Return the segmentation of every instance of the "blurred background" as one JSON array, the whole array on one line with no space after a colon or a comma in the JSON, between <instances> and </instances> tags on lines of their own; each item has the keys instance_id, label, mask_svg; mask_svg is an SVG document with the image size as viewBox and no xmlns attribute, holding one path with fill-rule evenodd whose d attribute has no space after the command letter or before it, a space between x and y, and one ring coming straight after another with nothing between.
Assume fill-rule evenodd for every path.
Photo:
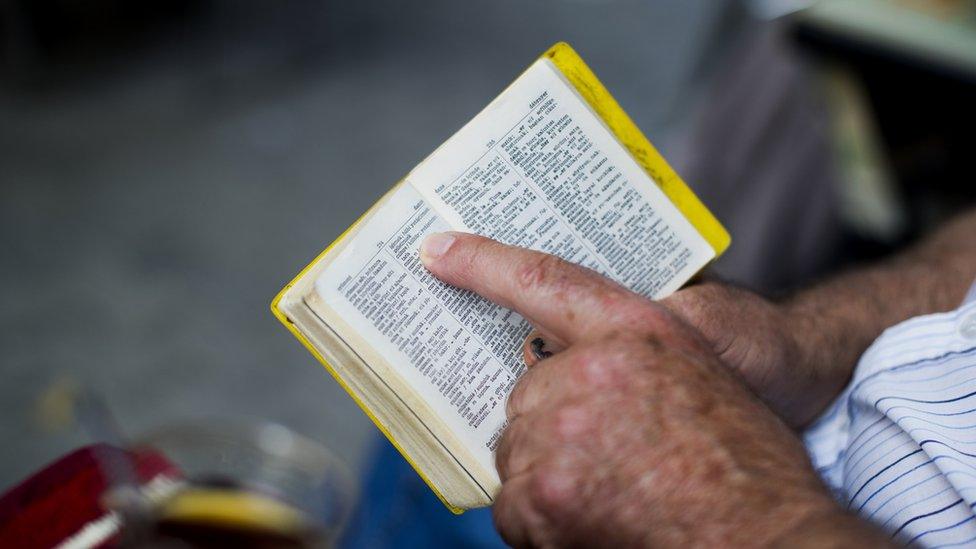
<instances>
[{"instance_id":1,"label":"blurred background","mask_svg":"<svg viewBox=\"0 0 976 549\"><path fill-rule=\"evenodd\" d=\"M976 197L968 160L973 150L976 9L972 0L746 1L725 0L355 1L325 0L0 0L0 457L0 491L90 438L78 429L59 428L51 395L81 384L101 394L124 431L135 434L177 418L248 417L276 421L324 444L362 474L378 436L365 417L308 353L272 318L267 305L281 287L405 173L476 113L552 43L565 39L579 51L641 128L730 229L734 246L715 267L720 275L767 293L783 292L843 265L896 250Z\"/></svg>"}]
</instances>

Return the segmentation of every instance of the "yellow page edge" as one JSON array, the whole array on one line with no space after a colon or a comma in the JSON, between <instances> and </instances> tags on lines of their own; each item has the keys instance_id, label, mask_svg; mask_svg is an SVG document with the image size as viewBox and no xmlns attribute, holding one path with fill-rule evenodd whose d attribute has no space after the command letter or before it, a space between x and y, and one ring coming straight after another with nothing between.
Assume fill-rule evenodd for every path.
<instances>
[{"instance_id":1,"label":"yellow page edge","mask_svg":"<svg viewBox=\"0 0 976 549\"><path fill-rule=\"evenodd\" d=\"M570 45L560 41L544 53L543 57L549 58L631 154L634 158L715 251L715 258L719 257L731 243L731 236L667 162L612 96L589 67Z\"/></svg>"},{"instance_id":2,"label":"yellow page edge","mask_svg":"<svg viewBox=\"0 0 976 549\"><path fill-rule=\"evenodd\" d=\"M287 291L320 261L326 257L334 247L347 237L350 232L360 224L374 207L370 207L349 227L295 276L275 297L272 301L270 307L273 314L292 334L325 368L335 380L402 456L449 511L456 515L462 514L465 510L450 504L437 488L392 435L386 426L375 416L371 410L345 382L327 360L321 355L307 338L299 331L297 327L278 306Z\"/></svg>"}]
</instances>

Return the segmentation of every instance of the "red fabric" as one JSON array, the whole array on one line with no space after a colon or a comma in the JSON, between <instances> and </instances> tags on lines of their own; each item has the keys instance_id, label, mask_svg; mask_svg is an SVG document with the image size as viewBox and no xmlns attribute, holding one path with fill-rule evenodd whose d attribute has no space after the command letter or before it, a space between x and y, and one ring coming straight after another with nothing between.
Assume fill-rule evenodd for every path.
<instances>
[{"instance_id":1,"label":"red fabric","mask_svg":"<svg viewBox=\"0 0 976 549\"><path fill-rule=\"evenodd\" d=\"M0 500L0 547L52 547L77 533L86 525L108 514L100 502L108 483L101 468L115 460L127 460L141 483L145 483L161 474L178 477L178 470L161 454L149 451L134 453L103 444L97 444L76 450L49 465L6 493Z\"/></svg>"}]
</instances>

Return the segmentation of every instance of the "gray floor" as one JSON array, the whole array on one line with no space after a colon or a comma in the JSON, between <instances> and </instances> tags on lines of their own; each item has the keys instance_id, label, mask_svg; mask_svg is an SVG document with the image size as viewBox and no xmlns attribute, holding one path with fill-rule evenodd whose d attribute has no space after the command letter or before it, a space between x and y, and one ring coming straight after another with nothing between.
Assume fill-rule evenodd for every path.
<instances>
[{"instance_id":1,"label":"gray floor","mask_svg":"<svg viewBox=\"0 0 976 549\"><path fill-rule=\"evenodd\" d=\"M101 66L94 76L83 71L43 94L6 91L0 98L0 419L0 489L88 439L78 430L46 432L37 420L38 397L58 379L85 384L103 395L125 430L131 434L178 419L242 416L275 420L320 440L358 468L375 431L342 391L270 314L267 304L279 288L386 189L485 104L543 49L560 38L578 48L647 134L664 147L689 108L692 73L722 3L711 0L601 0L454 2L442 0L359 7L340 13L314 9L291 31L286 17L269 18L268 27L242 16L226 27L216 24L208 38L175 42Z\"/></svg>"}]
</instances>

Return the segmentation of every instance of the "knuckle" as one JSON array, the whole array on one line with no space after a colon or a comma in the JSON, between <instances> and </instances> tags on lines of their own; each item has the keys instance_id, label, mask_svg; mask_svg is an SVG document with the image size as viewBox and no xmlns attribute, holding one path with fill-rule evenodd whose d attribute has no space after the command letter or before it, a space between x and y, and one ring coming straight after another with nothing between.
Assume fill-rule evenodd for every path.
<instances>
[{"instance_id":1,"label":"knuckle","mask_svg":"<svg viewBox=\"0 0 976 549\"><path fill-rule=\"evenodd\" d=\"M618 385L628 363L620 358L622 354L611 342L619 337L611 334L608 341L581 350L570 365L571 371L577 382L587 387L602 388L610 388Z\"/></svg>"},{"instance_id":2,"label":"knuckle","mask_svg":"<svg viewBox=\"0 0 976 549\"><path fill-rule=\"evenodd\" d=\"M575 473L565 468L548 468L541 468L531 476L529 483L530 502L540 514L551 517L562 517L572 511L573 505L578 497L577 491L578 479Z\"/></svg>"},{"instance_id":3,"label":"knuckle","mask_svg":"<svg viewBox=\"0 0 976 549\"><path fill-rule=\"evenodd\" d=\"M515 275L518 286L521 290L532 290L541 286L557 283L562 277L560 273L566 268L562 259L552 255L535 252L523 263L518 266Z\"/></svg>"},{"instance_id":4,"label":"knuckle","mask_svg":"<svg viewBox=\"0 0 976 549\"><path fill-rule=\"evenodd\" d=\"M492 513L493 524L496 529L503 537L509 526L506 520L507 512L508 508L511 504L510 499L510 491L504 484L496 496L491 509Z\"/></svg>"},{"instance_id":5,"label":"knuckle","mask_svg":"<svg viewBox=\"0 0 976 549\"><path fill-rule=\"evenodd\" d=\"M527 455L525 443L527 426L524 419L512 420L502 434L495 452L495 463L500 476L504 479L520 472L520 460L524 462Z\"/></svg>"},{"instance_id":6,"label":"knuckle","mask_svg":"<svg viewBox=\"0 0 976 549\"><path fill-rule=\"evenodd\" d=\"M528 400L527 393L531 384L531 371L525 373L522 378L518 381L508 397L506 404L506 414L509 419L514 418L525 411Z\"/></svg>"},{"instance_id":7,"label":"knuckle","mask_svg":"<svg viewBox=\"0 0 976 549\"><path fill-rule=\"evenodd\" d=\"M529 540L524 539L524 525L520 519L524 520L518 511L518 502L527 496L521 490L517 489L510 483L505 483L495 499L492 509L492 518L495 528L506 543L512 546L522 546Z\"/></svg>"},{"instance_id":8,"label":"knuckle","mask_svg":"<svg viewBox=\"0 0 976 549\"><path fill-rule=\"evenodd\" d=\"M580 382L595 388L604 388L614 385L614 382L617 378L617 374L614 361L602 357L600 358L581 361L577 371L579 372Z\"/></svg>"},{"instance_id":9,"label":"knuckle","mask_svg":"<svg viewBox=\"0 0 976 549\"><path fill-rule=\"evenodd\" d=\"M504 480L511 476L512 446L511 438L507 436L503 435L499 442L495 455L495 465L501 479Z\"/></svg>"},{"instance_id":10,"label":"knuckle","mask_svg":"<svg viewBox=\"0 0 976 549\"><path fill-rule=\"evenodd\" d=\"M572 443L586 436L591 430L592 421L590 415L585 407L578 405L566 405L556 410L553 416L552 432L557 439L564 443Z\"/></svg>"},{"instance_id":11,"label":"knuckle","mask_svg":"<svg viewBox=\"0 0 976 549\"><path fill-rule=\"evenodd\" d=\"M511 526L508 522L508 508L512 505L510 491L507 487L503 486L496 498L492 507L492 512L493 524L496 530L505 538L508 531Z\"/></svg>"}]
</instances>

